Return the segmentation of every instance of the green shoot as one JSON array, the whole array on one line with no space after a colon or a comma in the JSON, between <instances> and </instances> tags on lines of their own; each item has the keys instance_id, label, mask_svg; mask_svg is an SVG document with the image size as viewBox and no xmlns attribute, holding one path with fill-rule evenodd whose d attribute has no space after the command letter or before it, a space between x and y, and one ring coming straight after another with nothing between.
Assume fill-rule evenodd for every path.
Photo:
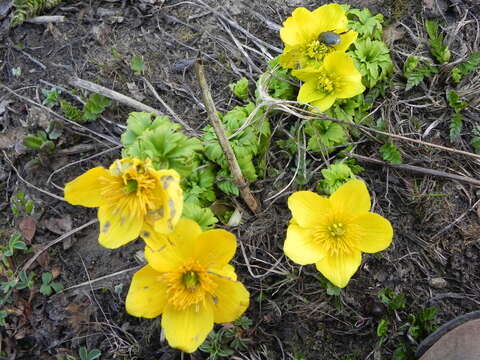
<instances>
[{"instance_id":1,"label":"green shoot","mask_svg":"<svg viewBox=\"0 0 480 360\"><path fill-rule=\"evenodd\" d=\"M85 347L81 347L79 350L79 355L81 360L94 360L100 358L101 354L102 354L100 350L96 349L89 350Z\"/></svg>"},{"instance_id":2,"label":"green shoot","mask_svg":"<svg viewBox=\"0 0 480 360\"><path fill-rule=\"evenodd\" d=\"M58 105L59 103L59 97L61 93L61 91L55 88L53 88L49 90L45 89L42 89L42 93L45 97L45 98L42 103L44 105L50 108L51 108Z\"/></svg>"},{"instance_id":3,"label":"green shoot","mask_svg":"<svg viewBox=\"0 0 480 360\"><path fill-rule=\"evenodd\" d=\"M42 280L42 284L39 291L44 295L47 296L51 295L54 292L58 292L62 290L63 290L63 286L61 283L57 282L53 282L53 274L49 272L45 272L47 273L43 273L41 278Z\"/></svg>"},{"instance_id":4,"label":"green shoot","mask_svg":"<svg viewBox=\"0 0 480 360\"><path fill-rule=\"evenodd\" d=\"M133 71L135 75L141 75L144 73L145 69L145 64L143 58L143 56L136 55L131 58L130 65L131 70Z\"/></svg>"},{"instance_id":5,"label":"green shoot","mask_svg":"<svg viewBox=\"0 0 480 360\"><path fill-rule=\"evenodd\" d=\"M446 63L450 60L451 54L449 49L447 45L444 45L444 36L440 33L439 28L439 23L435 20L427 20L425 23L425 27L428 34L431 53L440 64Z\"/></svg>"},{"instance_id":6,"label":"green shoot","mask_svg":"<svg viewBox=\"0 0 480 360\"><path fill-rule=\"evenodd\" d=\"M418 85L425 79L438 72L437 68L429 64L420 65L420 58L413 56L409 56L405 62L403 71L404 73L404 77L408 80L405 89L407 91L414 87Z\"/></svg>"},{"instance_id":7,"label":"green shoot","mask_svg":"<svg viewBox=\"0 0 480 360\"><path fill-rule=\"evenodd\" d=\"M398 149L396 145L392 143L388 143L381 146L379 150L382 156L383 160L392 164L400 164L402 163L402 159L401 154Z\"/></svg>"},{"instance_id":8,"label":"green shoot","mask_svg":"<svg viewBox=\"0 0 480 360\"><path fill-rule=\"evenodd\" d=\"M249 83L248 79L244 77L239 80L235 83L231 84L229 84L229 87L233 94L238 98L242 100L247 100L249 96L248 87L249 87Z\"/></svg>"},{"instance_id":9,"label":"green shoot","mask_svg":"<svg viewBox=\"0 0 480 360\"><path fill-rule=\"evenodd\" d=\"M464 76L473 71L477 69L480 65L480 52L475 52L470 55L466 61L461 63L453 68L451 72L451 76L454 83L459 83Z\"/></svg>"}]
</instances>

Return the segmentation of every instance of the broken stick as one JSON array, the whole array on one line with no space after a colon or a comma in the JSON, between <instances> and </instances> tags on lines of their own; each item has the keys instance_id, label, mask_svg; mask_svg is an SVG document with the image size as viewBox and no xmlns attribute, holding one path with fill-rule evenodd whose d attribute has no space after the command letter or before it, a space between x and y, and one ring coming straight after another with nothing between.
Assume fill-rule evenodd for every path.
<instances>
[{"instance_id":1,"label":"broken stick","mask_svg":"<svg viewBox=\"0 0 480 360\"><path fill-rule=\"evenodd\" d=\"M259 206L257 201L250 191L249 185L246 181L242 173L230 143L229 143L220 119L217 114L216 110L205 75L203 66L198 60L195 64L195 71L197 79L201 88L204 102L207 113L224 153L229 166L230 171L243 199L253 213L258 213L259 209Z\"/></svg>"}]
</instances>

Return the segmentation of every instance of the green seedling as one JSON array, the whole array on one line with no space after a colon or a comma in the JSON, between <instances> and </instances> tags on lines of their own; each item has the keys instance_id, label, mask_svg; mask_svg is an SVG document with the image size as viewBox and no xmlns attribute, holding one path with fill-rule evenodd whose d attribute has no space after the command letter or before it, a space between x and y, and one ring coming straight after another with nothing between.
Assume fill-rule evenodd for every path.
<instances>
[{"instance_id":1,"label":"green seedling","mask_svg":"<svg viewBox=\"0 0 480 360\"><path fill-rule=\"evenodd\" d=\"M398 310L403 309L405 308L406 304L406 300L404 294L401 293L399 294L394 293L391 289L387 288L386 288L378 292L378 297L382 303L386 305L389 312L392 313Z\"/></svg>"},{"instance_id":2,"label":"green seedling","mask_svg":"<svg viewBox=\"0 0 480 360\"><path fill-rule=\"evenodd\" d=\"M382 145L379 150L382 156L383 160L392 164L400 164L402 163L402 159L401 154L398 149L396 145L392 143L388 143L383 145Z\"/></svg>"},{"instance_id":3,"label":"green seedling","mask_svg":"<svg viewBox=\"0 0 480 360\"><path fill-rule=\"evenodd\" d=\"M454 83L459 83L462 79L466 75L480 67L480 52L474 52L469 56L467 60L454 67L451 71L451 76Z\"/></svg>"},{"instance_id":4,"label":"green seedling","mask_svg":"<svg viewBox=\"0 0 480 360\"><path fill-rule=\"evenodd\" d=\"M141 75L144 73L145 69L145 65L144 61L143 56L136 55L131 58L130 65L131 70L133 71L135 75Z\"/></svg>"},{"instance_id":5,"label":"green seedling","mask_svg":"<svg viewBox=\"0 0 480 360\"><path fill-rule=\"evenodd\" d=\"M102 354L100 350L96 349L89 350L85 347L81 347L79 350L79 355L81 360L94 360L100 358L101 354Z\"/></svg>"},{"instance_id":6,"label":"green seedling","mask_svg":"<svg viewBox=\"0 0 480 360\"><path fill-rule=\"evenodd\" d=\"M61 283L57 282L53 282L53 274L49 272L45 272L47 273L43 273L41 278L42 280L42 284L39 291L44 295L47 296L51 295L54 292L58 292L62 291L64 287Z\"/></svg>"},{"instance_id":7,"label":"green seedling","mask_svg":"<svg viewBox=\"0 0 480 360\"><path fill-rule=\"evenodd\" d=\"M426 63L422 63L419 57L413 56L409 56L404 64L403 70L403 74L407 81L405 89L407 91L423 82L423 80L438 72L438 69L434 66L430 64Z\"/></svg>"},{"instance_id":8,"label":"green seedling","mask_svg":"<svg viewBox=\"0 0 480 360\"><path fill-rule=\"evenodd\" d=\"M49 89L51 90L43 89L41 90L43 95L45 96L45 98L42 102L42 104L50 108L52 108L55 106L59 105L60 98L61 91L55 88Z\"/></svg>"},{"instance_id":9,"label":"green seedling","mask_svg":"<svg viewBox=\"0 0 480 360\"><path fill-rule=\"evenodd\" d=\"M18 191L15 195L11 200L11 209L13 214L17 217L24 216L33 215L35 209L35 205L33 201L22 191Z\"/></svg>"},{"instance_id":10,"label":"green seedling","mask_svg":"<svg viewBox=\"0 0 480 360\"><path fill-rule=\"evenodd\" d=\"M44 151L48 153L52 153L55 149L55 143L49 139L47 133L44 131L37 131L36 135L26 136L23 141L23 145L30 149L35 150Z\"/></svg>"},{"instance_id":11,"label":"green seedling","mask_svg":"<svg viewBox=\"0 0 480 360\"><path fill-rule=\"evenodd\" d=\"M241 79L236 82L237 83L229 84L229 87L233 94L238 98L242 100L247 100L249 96L248 88L249 86L249 82L247 78L241 78Z\"/></svg>"},{"instance_id":12,"label":"green seedling","mask_svg":"<svg viewBox=\"0 0 480 360\"><path fill-rule=\"evenodd\" d=\"M459 137L463 128L463 116L461 113L462 110L469 105L467 102L462 102L457 92L452 90L447 93L447 100L450 107L454 112L451 119L450 126L450 131L449 135L451 140L453 140Z\"/></svg>"},{"instance_id":13,"label":"green seedling","mask_svg":"<svg viewBox=\"0 0 480 360\"><path fill-rule=\"evenodd\" d=\"M253 323L252 320L245 316L242 316L231 325L233 326L223 326L217 331L212 331L207 338L204 343L200 346L200 350L209 354L208 360L213 360L230 357L237 351L245 350L250 342L252 340L245 336Z\"/></svg>"},{"instance_id":14,"label":"green seedling","mask_svg":"<svg viewBox=\"0 0 480 360\"><path fill-rule=\"evenodd\" d=\"M83 108L83 120L88 122L96 120L104 111L107 107L111 105L111 100L99 94L94 93L90 95L85 104Z\"/></svg>"},{"instance_id":15,"label":"green seedling","mask_svg":"<svg viewBox=\"0 0 480 360\"><path fill-rule=\"evenodd\" d=\"M440 32L440 28L439 23L435 20L428 20L425 22L425 26L429 39L430 49L431 53L437 61L441 64L447 63L450 59L451 53L447 45L444 45L444 35Z\"/></svg>"}]
</instances>

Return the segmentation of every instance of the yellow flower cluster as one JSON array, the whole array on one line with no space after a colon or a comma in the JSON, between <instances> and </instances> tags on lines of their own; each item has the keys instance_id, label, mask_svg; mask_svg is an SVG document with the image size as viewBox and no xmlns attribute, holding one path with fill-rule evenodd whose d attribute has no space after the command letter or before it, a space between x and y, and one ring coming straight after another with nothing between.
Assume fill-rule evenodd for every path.
<instances>
[{"instance_id":1,"label":"yellow flower cluster","mask_svg":"<svg viewBox=\"0 0 480 360\"><path fill-rule=\"evenodd\" d=\"M356 40L358 34L354 31L348 29L348 20L344 10L339 4L329 4L320 7L313 11L303 8L298 8L293 11L292 16L285 21L280 32L280 36L285 45L284 52L280 55L279 63L283 68L292 69L292 75L296 77L303 82L296 100L316 106L320 111L325 111L331 107L336 99L350 98L362 93L365 89L362 83L361 74L355 67L353 60L346 52L351 44Z\"/></svg>"},{"instance_id":2,"label":"yellow flower cluster","mask_svg":"<svg viewBox=\"0 0 480 360\"><path fill-rule=\"evenodd\" d=\"M134 275L126 300L126 309L132 316L151 318L162 315L161 324L168 342L171 346L186 352L193 352L203 343L214 324L234 321L244 313L249 304L249 292L237 279L234 267L228 264L236 252L236 237L225 230L211 230L203 232L195 221L180 218L183 206L183 195L180 185L180 177L175 170L155 170L148 159L144 161L133 158L124 158L113 163L108 170L102 167L93 168L65 185L64 197L71 204L99 208L98 215L100 224L99 243L108 248L117 248L141 236L146 243L145 256L148 264Z\"/></svg>"}]
</instances>

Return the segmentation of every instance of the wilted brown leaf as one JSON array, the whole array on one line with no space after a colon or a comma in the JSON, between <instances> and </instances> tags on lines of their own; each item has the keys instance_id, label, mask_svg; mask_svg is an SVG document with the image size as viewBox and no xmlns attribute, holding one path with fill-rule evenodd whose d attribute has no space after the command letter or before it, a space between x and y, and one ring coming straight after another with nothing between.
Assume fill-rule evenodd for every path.
<instances>
[{"instance_id":1,"label":"wilted brown leaf","mask_svg":"<svg viewBox=\"0 0 480 360\"><path fill-rule=\"evenodd\" d=\"M61 235L72 230L72 220L70 215L66 215L60 218L51 218L44 220L44 224L47 229L54 233L58 235Z\"/></svg>"},{"instance_id":2,"label":"wilted brown leaf","mask_svg":"<svg viewBox=\"0 0 480 360\"><path fill-rule=\"evenodd\" d=\"M23 237L26 242L31 243L36 231L37 221L32 217L25 217L20 221L19 225L19 229Z\"/></svg>"}]
</instances>

